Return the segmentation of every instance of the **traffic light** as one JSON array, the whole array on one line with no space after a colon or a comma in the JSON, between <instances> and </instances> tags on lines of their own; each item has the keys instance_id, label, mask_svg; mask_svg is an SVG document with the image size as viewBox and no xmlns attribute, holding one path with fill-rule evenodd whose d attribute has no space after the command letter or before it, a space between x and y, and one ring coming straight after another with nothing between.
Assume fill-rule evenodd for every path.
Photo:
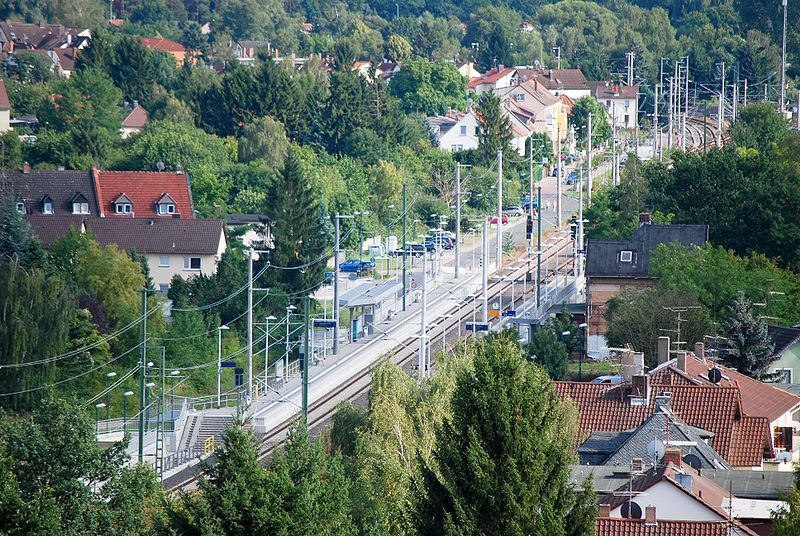
<instances>
[{"instance_id":1,"label":"traffic light","mask_svg":"<svg viewBox=\"0 0 800 536\"><path fill-rule=\"evenodd\" d=\"M533 219L530 213L527 217L526 226L526 237L529 241L532 237L533 229Z\"/></svg>"}]
</instances>

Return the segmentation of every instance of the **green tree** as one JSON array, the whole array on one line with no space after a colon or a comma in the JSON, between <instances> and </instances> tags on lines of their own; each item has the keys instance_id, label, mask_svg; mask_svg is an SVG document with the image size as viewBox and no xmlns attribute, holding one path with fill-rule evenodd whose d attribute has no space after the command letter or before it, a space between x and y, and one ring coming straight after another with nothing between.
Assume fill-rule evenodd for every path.
<instances>
[{"instance_id":1,"label":"green tree","mask_svg":"<svg viewBox=\"0 0 800 536\"><path fill-rule=\"evenodd\" d=\"M265 116L257 119L253 122L245 126L239 142L239 161L248 162L254 160L261 160L270 168L277 169L282 168L289 144L284 125L269 116Z\"/></svg>"},{"instance_id":2,"label":"green tree","mask_svg":"<svg viewBox=\"0 0 800 536\"><path fill-rule=\"evenodd\" d=\"M207 133L191 125L183 124L175 124L169 121L151 121L142 132L130 139L127 156L123 164L127 169L154 170L157 162L163 162L168 170L176 169L178 165L184 167L191 173L194 168L206 164L219 166L233 161L236 152L235 147L230 141Z\"/></svg>"},{"instance_id":3,"label":"green tree","mask_svg":"<svg viewBox=\"0 0 800 536\"><path fill-rule=\"evenodd\" d=\"M594 509L594 499L578 495L570 482L570 465L575 457L573 444L576 431L576 413L574 407L558 399L544 370L526 362L512 332L483 338L477 345L472 369L459 373L451 403L452 415L437 430L434 457L438 464L438 471L427 468L424 473L424 492L420 494L418 528L423 533L450 534L542 534L563 535L585 509Z\"/></svg>"},{"instance_id":4,"label":"green tree","mask_svg":"<svg viewBox=\"0 0 800 536\"><path fill-rule=\"evenodd\" d=\"M411 58L413 50L411 44L403 37L393 33L387 40L385 46L385 57L390 60L397 63L404 62Z\"/></svg>"},{"instance_id":5,"label":"green tree","mask_svg":"<svg viewBox=\"0 0 800 536\"><path fill-rule=\"evenodd\" d=\"M545 325L536 331L531 342L527 348L527 352L531 360L541 366L553 380L562 380L566 379L569 356L567 349L556 321L554 321L554 325Z\"/></svg>"},{"instance_id":6,"label":"green tree","mask_svg":"<svg viewBox=\"0 0 800 536\"><path fill-rule=\"evenodd\" d=\"M393 78L389 87L392 94L399 99L404 110L410 113L417 112L429 115L437 113L441 114L452 108L462 110L466 108L466 97L467 81L458 71L453 63L442 60L432 63L423 58L413 58L404 63L403 68Z\"/></svg>"},{"instance_id":7,"label":"green tree","mask_svg":"<svg viewBox=\"0 0 800 536\"><path fill-rule=\"evenodd\" d=\"M369 116L369 87L364 77L353 71L346 70L331 73L330 94L325 109L325 119L322 123L325 129L325 140L329 152L338 154L342 152L343 144L347 136L359 128L367 125Z\"/></svg>"},{"instance_id":8,"label":"green tree","mask_svg":"<svg viewBox=\"0 0 800 536\"><path fill-rule=\"evenodd\" d=\"M7 132L0 134L0 168L5 169L11 169L18 168L22 165L23 159L22 145L19 138L19 134L12 130Z\"/></svg>"},{"instance_id":9,"label":"green tree","mask_svg":"<svg viewBox=\"0 0 800 536\"><path fill-rule=\"evenodd\" d=\"M473 43L479 43L474 57L478 64L478 68L484 71L499 65L514 66L514 43L519 45L521 40L526 37L518 31L523 18L518 13L505 7L493 7L482 7L471 14L470 20L464 40L465 47L469 47Z\"/></svg>"},{"instance_id":10,"label":"green tree","mask_svg":"<svg viewBox=\"0 0 800 536\"><path fill-rule=\"evenodd\" d=\"M773 524L773 536L792 536L800 532L800 490L796 485L790 491L784 500L786 504L779 507L771 513Z\"/></svg>"},{"instance_id":11,"label":"green tree","mask_svg":"<svg viewBox=\"0 0 800 536\"><path fill-rule=\"evenodd\" d=\"M778 143L788 132L787 123L769 103L754 103L740 109L736 120L731 128L731 139L737 147L753 149L763 152L769 150L773 144Z\"/></svg>"},{"instance_id":12,"label":"green tree","mask_svg":"<svg viewBox=\"0 0 800 536\"><path fill-rule=\"evenodd\" d=\"M504 156L511 152L510 144L513 135L509 119L503 114L500 99L494 92L485 92L480 96L475 112L478 118L479 127L478 138L479 143L478 152L481 162L485 164L492 162L496 159L498 150L502 149Z\"/></svg>"},{"instance_id":13,"label":"green tree","mask_svg":"<svg viewBox=\"0 0 800 536\"><path fill-rule=\"evenodd\" d=\"M16 261L26 268L33 267L43 268L45 260L44 251L38 241L33 235L30 225L17 210L15 193L11 192L13 196L0 203L0 262Z\"/></svg>"},{"instance_id":14,"label":"green tree","mask_svg":"<svg viewBox=\"0 0 800 536\"><path fill-rule=\"evenodd\" d=\"M593 144L598 144L611 138L611 127L608 121L606 112L594 97L586 96L576 100L572 110L572 123L581 142L585 142L586 138L586 128L590 114L592 118Z\"/></svg>"},{"instance_id":15,"label":"green tree","mask_svg":"<svg viewBox=\"0 0 800 536\"><path fill-rule=\"evenodd\" d=\"M55 78L53 71L54 64L50 58L45 55L30 51L22 50L17 52L13 55L14 61L13 68L9 69L9 75L17 75L19 82L32 83L49 82Z\"/></svg>"},{"instance_id":16,"label":"green tree","mask_svg":"<svg viewBox=\"0 0 800 536\"><path fill-rule=\"evenodd\" d=\"M767 324L753 312L753 304L746 299L743 291L739 291L730 307L730 312L727 319L723 324L723 334L727 342L725 349L720 355L724 363L734 368L738 371L758 379L766 379L771 376L768 372L769 365L777 358L773 355L774 345L767 332Z\"/></svg>"}]
</instances>

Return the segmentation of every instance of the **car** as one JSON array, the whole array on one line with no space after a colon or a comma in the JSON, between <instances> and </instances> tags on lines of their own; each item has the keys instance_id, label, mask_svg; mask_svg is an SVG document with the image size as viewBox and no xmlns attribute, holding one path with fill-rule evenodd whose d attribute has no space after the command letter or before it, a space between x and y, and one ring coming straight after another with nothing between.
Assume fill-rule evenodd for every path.
<instances>
[{"instance_id":1,"label":"car","mask_svg":"<svg viewBox=\"0 0 800 536\"><path fill-rule=\"evenodd\" d=\"M604 376L599 376L590 381L591 383L604 384L622 384L622 376L616 375L602 375Z\"/></svg>"},{"instance_id":2,"label":"car","mask_svg":"<svg viewBox=\"0 0 800 536\"><path fill-rule=\"evenodd\" d=\"M431 242L437 247L447 250L453 249L454 245L454 241L449 237L445 235L440 233L435 235L427 235L425 238L426 242Z\"/></svg>"},{"instance_id":3,"label":"car","mask_svg":"<svg viewBox=\"0 0 800 536\"><path fill-rule=\"evenodd\" d=\"M340 271L346 273L359 273L371 270L374 268L374 264L370 261L366 261L357 259L350 259L340 264L339 267Z\"/></svg>"},{"instance_id":4,"label":"car","mask_svg":"<svg viewBox=\"0 0 800 536\"><path fill-rule=\"evenodd\" d=\"M497 224L498 220L498 216L494 216L490 217L489 222L491 224ZM503 214L502 217L502 224L506 224L509 222L509 218L507 214Z\"/></svg>"},{"instance_id":5,"label":"car","mask_svg":"<svg viewBox=\"0 0 800 536\"><path fill-rule=\"evenodd\" d=\"M503 209L504 212L513 217L521 216L525 214L525 210L521 206L517 205L513 205Z\"/></svg>"},{"instance_id":6,"label":"car","mask_svg":"<svg viewBox=\"0 0 800 536\"><path fill-rule=\"evenodd\" d=\"M400 249L394 250L389 253L390 256L398 257L402 257L404 254L411 257L420 257L424 255L426 248L424 244L416 243L408 242L405 249Z\"/></svg>"},{"instance_id":7,"label":"car","mask_svg":"<svg viewBox=\"0 0 800 536\"><path fill-rule=\"evenodd\" d=\"M577 183L578 179L578 175L575 171L571 171L565 180L565 184L569 185L573 185Z\"/></svg>"}]
</instances>

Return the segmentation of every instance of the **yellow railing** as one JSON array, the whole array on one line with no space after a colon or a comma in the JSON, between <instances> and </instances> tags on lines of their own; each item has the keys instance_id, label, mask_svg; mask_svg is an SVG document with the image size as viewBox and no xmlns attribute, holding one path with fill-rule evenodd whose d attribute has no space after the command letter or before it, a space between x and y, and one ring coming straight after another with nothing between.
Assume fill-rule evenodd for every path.
<instances>
[{"instance_id":1,"label":"yellow railing","mask_svg":"<svg viewBox=\"0 0 800 536\"><path fill-rule=\"evenodd\" d=\"M208 455L212 453L214 450L215 437L211 436L204 441L203 449L204 455Z\"/></svg>"}]
</instances>

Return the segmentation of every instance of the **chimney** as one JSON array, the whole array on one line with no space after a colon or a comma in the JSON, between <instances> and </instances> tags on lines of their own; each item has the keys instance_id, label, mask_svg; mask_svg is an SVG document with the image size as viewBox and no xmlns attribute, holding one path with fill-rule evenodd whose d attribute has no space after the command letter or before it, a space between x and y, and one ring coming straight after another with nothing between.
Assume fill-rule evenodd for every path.
<instances>
[{"instance_id":1,"label":"chimney","mask_svg":"<svg viewBox=\"0 0 800 536\"><path fill-rule=\"evenodd\" d=\"M22 173L26 174L30 173L30 166L28 162L23 162L22 171Z\"/></svg>"},{"instance_id":2,"label":"chimney","mask_svg":"<svg viewBox=\"0 0 800 536\"><path fill-rule=\"evenodd\" d=\"M680 468L682 464L681 453L681 449L678 447L666 447L664 455L662 459L664 464L673 463L675 466Z\"/></svg>"},{"instance_id":3,"label":"chimney","mask_svg":"<svg viewBox=\"0 0 800 536\"><path fill-rule=\"evenodd\" d=\"M683 351L681 351L677 353L677 361L678 369L684 372L686 372L686 366L687 352Z\"/></svg>"},{"instance_id":4,"label":"chimney","mask_svg":"<svg viewBox=\"0 0 800 536\"><path fill-rule=\"evenodd\" d=\"M658 339L657 353L658 359L658 364L661 365L669 360L669 355L670 341L669 337L665 336L660 336Z\"/></svg>"},{"instance_id":5,"label":"chimney","mask_svg":"<svg viewBox=\"0 0 800 536\"><path fill-rule=\"evenodd\" d=\"M609 518L611 513L611 509L610 504L600 504L599 506L599 510L598 517L601 518Z\"/></svg>"},{"instance_id":6,"label":"chimney","mask_svg":"<svg viewBox=\"0 0 800 536\"><path fill-rule=\"evenodd\" d=\"M656 510L655 506L650 505L645 507L645 526L657 526Z\"/></svg>"},{"instance_id":7,"label":"chimney","mask_svg":"<svg viewBox=\"0 0 800 536\"><path fill-rule=\"evenodd\" d=\"M632 388L631 395L634 397L644 398L645 402L649 400L649 376L645 374L637 374L632 377L631 384Z\"/></svg>"},{"instance_id":8,"label":"chimney","mask_svg":"<svg viewBox=\"0 0 800 536\"><path fill-rule=\"evenodd\" d=\"M704 362L705 360L705 347L703 342L697 342L696 344L695 342L694 350L695 356L699 359Z\"/></svg>"},{"instance_id":9,"label":"chimney","mask_svg":"<svg viewBox=\"0 0 800 536\"><path fill-rule=\"evenodd\" d=\"M639 213L639 222L640 226L645 225L650 225L652 222L651 218L651 214L648 212L643 212Z\"/></svg>"}]
</instances>

